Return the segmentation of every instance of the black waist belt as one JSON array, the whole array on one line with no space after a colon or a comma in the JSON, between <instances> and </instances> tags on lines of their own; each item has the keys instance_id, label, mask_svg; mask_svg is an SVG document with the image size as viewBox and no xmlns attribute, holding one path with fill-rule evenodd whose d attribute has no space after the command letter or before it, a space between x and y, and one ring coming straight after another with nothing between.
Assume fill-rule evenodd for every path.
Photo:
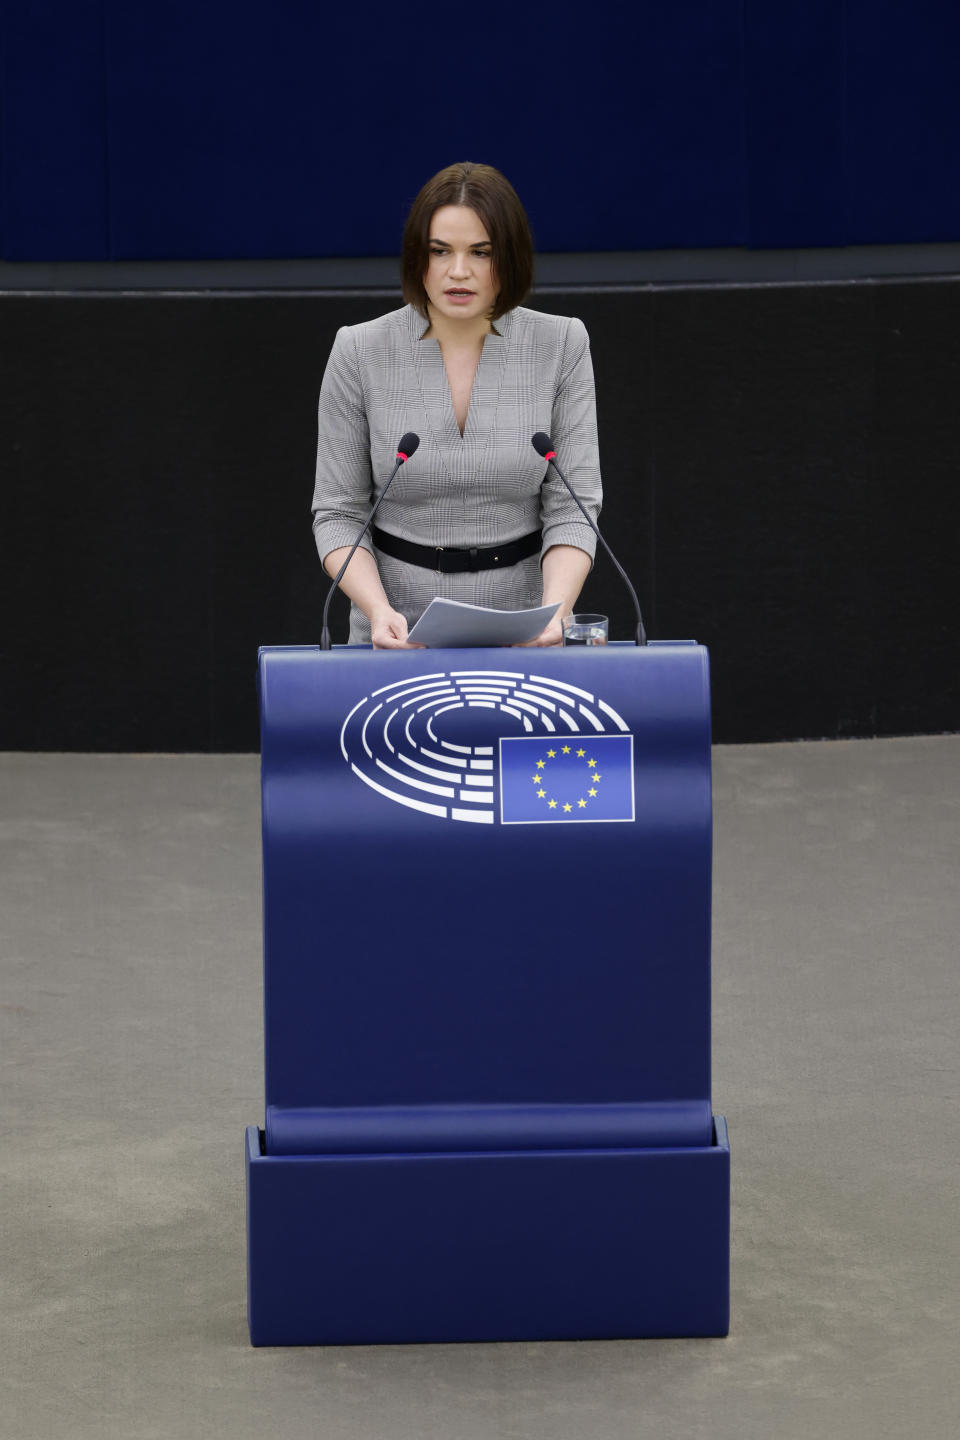
<instances>
[{"instance_id":1,"label":"black waist belt","mask_svg":"<svg viewBox=\"0 0 960 1440\"><path fill-rule=\"evenodd\" d=\"M371 533L374 545L384 553L394 558L441 573L473 572L512 565L537 553L541 547L542 535L540 531L532 532L518 539L497 546L467 548L433 547L412 543L374 526Z\"/></svg>"}]
</instances>

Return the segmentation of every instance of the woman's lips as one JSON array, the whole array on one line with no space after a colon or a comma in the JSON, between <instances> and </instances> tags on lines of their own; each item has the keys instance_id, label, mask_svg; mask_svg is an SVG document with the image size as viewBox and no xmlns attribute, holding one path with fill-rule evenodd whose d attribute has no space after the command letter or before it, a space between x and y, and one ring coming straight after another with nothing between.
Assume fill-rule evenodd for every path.
<instances>
[{"instance_id":1,"label":"woman's lips","mask_svg":"<svg viewBox=\"0 0 960 1440\"><path fill-rule=\"evenodd\" d=\"M464 290L450 289L444 292L447 299L453 303L458 304L466 304L474 298L474 292Z\"/></svg>"}]
</instances>

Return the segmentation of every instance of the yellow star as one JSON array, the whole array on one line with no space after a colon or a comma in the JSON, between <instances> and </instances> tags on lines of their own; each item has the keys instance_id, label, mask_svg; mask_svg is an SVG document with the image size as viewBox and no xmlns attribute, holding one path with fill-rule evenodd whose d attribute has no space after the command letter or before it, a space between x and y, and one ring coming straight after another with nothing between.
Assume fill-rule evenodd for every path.
<instances>
[{"instance_id":1,"label":"yellow star","mask_svg":"<svg viewBox=\"0 0 960 1440\"><path fill-rule=\"evenodd\" d=\"M542 788L537 791L538 798L545 798L546 793Z\"/></svg>"},{"instance_id":2,"label":"yellow star","mask_svg":"<svg viewBox=\"0 0 960 1440\"><path fill-rule=\"evenodd\" d=\"M541 760L537 762L538 769L539 768L544 768L545 766L545 760Z\"/></svg>"},{"instance_id":3,"label":"yellow star","mask_svg":"<svg viewBox=\"0 0 960 1440\"><path fill-rule=\"evenodd\" d=\"M530 777L533 782L538 784L542 782L542 777L539 773Z\"/></svg>"},{"instance_id":4,"label":"yellow star","mask_svg":"<svg viewBox=\"0 0 960 1440\"><path fill-rule=\"evenodd\" d=\"M597 791L592 788L588 791L589 796L594 797L597 795Z\"/></svg>"},{"instance_id":5,"label":"yellow star","mask_svg":"<svg viewBox=\"0 0 960 1440\"><path fill-rule=\"evenodd\" d=\"M562 754L570 754L571 746L562 746Z\"/></svg>"},{"instance_id":6,"label":"yellow star","mask_svg":"<svg viewBox=\"0 0 960 1440\"><path fill-rule=\"evenodd\" d=\"M549 808L554 809L557 805L557 800L551 799L548 803Z\"/></svg>"},{"instance_id":7,"label":"yellow star","mask_svg":"<svg viewBox=\"0 0 960 1440\"><path fill-rule=\"evenodd\" d=\"M593 781L598 781L602 780L602 775L598 774L599 773L594 773L592 777Z\"/></svg>"},{"instance_id":8,"label":"yellow star","mask_svg":"<svg viewBox=\"0 0 960 1440\"><path fill-rule=\"evenodd\" d=\"M581 797L578 801L578 808L585 808L587 804L587 800Z\"/></svg>"},{"instance_id":9,"label":"yellow star","mask_svg":"<svg viewBox=\"0 0 960 1440\"><path fill-rule=\"evenodd\" d=\"M556 753L554 749L550 749L547 753L548 758L555 758Z\"/></svg>"},{"instance_id":10,"label":"yellow star","mask_svg":"<svg viewBox=\"0 0 960 1440\"><path fill-rule=\"evenodd\" d=\"M577 750L577 756L581 758L585 756L585 750L581 748Z\"/></svg>"},{"instance_id":11,"label":"yellow star","mask_svg":"<svg viewBox=\"0 0 960 1440\"><path fill-rule=\"evenodd\" d=\"M595 759L591 759L587 762L589 767L593 767L597 764L596 763Z\"/></svg>"},{"instance_id":12,"label":"yellow star","mask_svg":"<svg viewBox=\"0 0 960 1440\"><path fill-rule=\"evenodd\" d=\"M572 810L572 806L568 803L563 804L563 809L565 812L569 812Z\"/></svg>"}]
</instances>

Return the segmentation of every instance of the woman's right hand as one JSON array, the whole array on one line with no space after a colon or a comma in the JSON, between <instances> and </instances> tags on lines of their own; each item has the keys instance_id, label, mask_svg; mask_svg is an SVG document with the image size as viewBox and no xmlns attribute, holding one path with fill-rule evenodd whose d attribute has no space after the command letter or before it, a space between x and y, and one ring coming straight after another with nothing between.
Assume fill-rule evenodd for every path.
<instances>
[{"instance_id":1,"label":"woman's right hand","mask_svg":"<svg viewBox=\"0 0 960 1440\"><path fill-rule=\"evenodd\" d=\"M405 616L388 607L377 611L370 616L372 645L374 649L412 649L425 648L421 645L407 642L408 628Z\"/></svg>"}]
</instances>

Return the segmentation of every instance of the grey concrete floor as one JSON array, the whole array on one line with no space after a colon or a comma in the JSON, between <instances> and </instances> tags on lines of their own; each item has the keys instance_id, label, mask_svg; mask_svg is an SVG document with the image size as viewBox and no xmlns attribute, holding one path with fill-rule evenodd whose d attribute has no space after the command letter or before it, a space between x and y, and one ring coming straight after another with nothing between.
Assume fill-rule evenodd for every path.
<instances>
[{"instance_id":1,"label":"grey concrete floor","mask_svg":"<svg viewBox=\"0 0 960 1440\"><path fill-rule=\"evenodd\" d=\"M251 1350L245 1331L242 1127L262 1120L257 759L253 757L0 756L0 1058L6 1134L0 1178L3 1297L0 1318L0 1436L175 1440L205 1437L355 1440L570 1440L644 1436L752 1440L834 1437L952 1439L960 1429L958 1018L960 903L960 737L723 748L716 750L714 1104L729 1120L734 1168L733 1331L727 1340Z\"/></svg>"}]
</instances>

